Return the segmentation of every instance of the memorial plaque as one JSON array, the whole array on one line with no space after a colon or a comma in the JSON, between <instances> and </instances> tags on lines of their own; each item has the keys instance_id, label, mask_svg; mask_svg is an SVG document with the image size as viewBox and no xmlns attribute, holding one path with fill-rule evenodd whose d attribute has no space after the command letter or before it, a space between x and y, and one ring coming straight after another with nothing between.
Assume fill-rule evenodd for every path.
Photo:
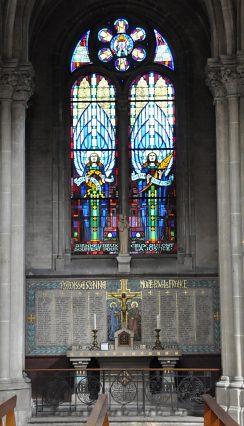
<instances>
[{"instance_id":1,"label":"memorial plaque","mask_svg":"<svg viewBox=\"0 0 244 426\"><path fill-rule=\"evenodd\" d=\"M89 303L91 315L90 316L92 321L91 322L91 327L93 330L94 326L94 314L96 314L97 322L97 326L99 338L100 341L106 341L107 339L107 318L106 297L106 292L104 291L99 291L101 292L89 293L89 298L90 302Z\"/></svg>"},{"instance_id":2,"label":"memorial plaque","mask_svg":"<svg viewBox=\"0 0 244 426\"><path fill-rule=\"evenodd\" d=\"M69 347L74 345L78 347L89 348L92 344L92 330L94 326L94 315L96 315L97 335L98 343L109 341L112 330L111 308L116 305L119 317L118 323L121 324L122 290L126 293L126 311L127 326L132 327L133 308L139 310L141 320L137 324L141 331L135 340L136 345L142 345L149 348L155 343L155 329L157 325L157 315L160 315L161 340L164 344L177 343L180 350L184 353L215 353L220 351L219 297L217 280L213 278L169 278L121 279L79 279L75 280L66 278L62 280L32 279L27 280L27 287L26 348L27 355L57 355L65 354Z\"/></svg>"},{"instance_id":3,"label":"memorial plaque","mask_svg":"<svg viewBox=\"0 0 244 426\"><path fill-rule=\"evenodd\" d=\"M55 344L72 344L70 330L70 326L72 323L71 316L72 312L70 308L71 303L71 299L69 294L67 298L67 296L63 294L53 294L53 291L52 291L54 302L53 322L55 323L55 331L54 338Z\"/></svg>"},{"instance_id":4,"label":"memorial plaque","mask_svg":"<svg viewBox=\"0 0 244 426\"><path fill-rule=\"evenodd\" d=\"M161 337L162 341L167 342L173 341L174 342L178 341L178 322L177 299L177 295L176 291L172 290L168 290L162 291L161 289L160 300L160 310L161 330Z\"/></svg>"},{"instance_id":5,"label":"memorial plaque","mask_svg":"<svg viewBox=\"0 0 244 426\"><path fill-rule=\"evenodd\" d=\"M73 336L71 344L88 344L90 337L90 327L88 319L89 318L88 305L89 307L88 300L88 293L79 291L75 292L70 291L72 295L72 311L73 313L72 317L73 325L72 331L73 329Z\"/></svg>"},{"instance_id":6,"label":"memorial plaque","mask_svg":"<svg viewBox=\"0 0 244 426\"><path fill-rule=\"evenodd\" d=\"M197 342L202 345L205 344L212 345L214 342L214 330L212 324L213 324L214 314L213 305L213 301L211 297L211 289L204 289L202 290L196 290L196 330Z\"/></svg>"},{"instance_id":7,"label":"memorial plaque","mask_svg":"<svg viewBox=\"0 0 244 426\"><path fill-rule=\"evenodd\" d=\"M195 315L195 290L191 291L185 291L182 293L177 292L178 316L178 339L177 339L179 343L190 344L195 344L197 340L196 338Z\"/></svg>"},{"instance_id":8,"label":"memorial plaque","mask_svg":"<svg viewBox=\"0 0 244 426\"><path fill-rule=\"evenodd\" d=\"M152 342L153 344L155 333L154 331L156 327L156 314L155 307L159 308L158 307L158 299L159 291L151 292L153 291L144 291L142 297L142 337L144 342Z\"/></svg>"},{"instance_id":9,"label":"memorial plaque","mask_svg":"<svg viewBox=\"0 0 244 426\"><path fill-rule=\"evenodd\" d=\"M54 322L52 320L52 314L53 310L52 305L52 296L50 292L37 292L36 301L36 317L38 320L36 323L36 341L37 345L53 345L53 336L52 323L54 326Z\"/></svg>"}]
</instances>

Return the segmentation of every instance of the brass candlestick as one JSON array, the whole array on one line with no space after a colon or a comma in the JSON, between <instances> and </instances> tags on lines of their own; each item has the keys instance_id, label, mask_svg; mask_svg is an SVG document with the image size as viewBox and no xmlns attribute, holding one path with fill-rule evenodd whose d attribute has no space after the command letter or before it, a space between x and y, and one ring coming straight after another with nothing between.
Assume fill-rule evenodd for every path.
<instances>
[{"instance_id":1,"label":"brass candlestick","mask_svg":"<svg viewBox=\"0 0 244 426\"><path fill-rule=\"evenodd\" d=\"M97 341L97 334L98 330L97 329L93 329L92 331L93 335L93 339L92 346L91 345L90 350L98 350L100 349Z\"/></svg>"},{"instance_id":2,"label":"brass candlestick","mask_svg":"<svg viewBox=\"0 0 244 426\"><path fill-rule=\"evenodd\" d=\"M163 349L160 339L160 333L161 329L156 328L155 330L156 334L156 338L154 347L151 349L159 350L163 350Z\"/></svg>"}]
</instances>

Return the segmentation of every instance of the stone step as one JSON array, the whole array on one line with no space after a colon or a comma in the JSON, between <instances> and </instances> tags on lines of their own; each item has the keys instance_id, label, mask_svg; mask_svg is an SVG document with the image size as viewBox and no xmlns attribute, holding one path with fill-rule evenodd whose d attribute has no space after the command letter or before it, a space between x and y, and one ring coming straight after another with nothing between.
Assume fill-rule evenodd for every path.
<instances>
[{"instance_id":1,"label":"stone step","mask_svg":"<svg viewBox=\"0 0 244 426\"><path fill-rule=\"evenodd\" d=\"M112 426L177 426L203 426L204 422L202 417L180 416L158 417L160 416L150 417L138 417L109 417L109 425ZM41 417L37 418L31 418L27 425L34 426L66 426L80 426L85 424L86 419L82 418L66 417L59 418L55 417Z\"/></svg>"}]
</instances>

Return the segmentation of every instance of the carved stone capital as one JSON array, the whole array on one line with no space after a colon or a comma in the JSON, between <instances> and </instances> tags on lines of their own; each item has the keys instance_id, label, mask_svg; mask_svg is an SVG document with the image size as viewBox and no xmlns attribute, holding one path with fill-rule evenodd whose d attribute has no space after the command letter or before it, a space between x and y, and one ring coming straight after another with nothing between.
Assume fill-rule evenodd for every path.
<instances>
[{"instance_id":1,"label":"carved stone capital","mask_svg":"<svg viewBox=\"0 0 244 426\"><path fill-rule=\"evenodd\" d=\"M242 63L237 66L237 71L239 86L239 91L242 97L243 95L244 97L244 63Z\"/></svg>"},{"instance_id":2,"label":"carved stone capital","mask_svg":"<svg viewBox=\"0 0 244 426\"><path fill-rule=\"evenodd\" d=\"M11 99L13 95L14 90L16 83L16 78L14 74L13 70L2 68L0 68L0 100L7 99Z\"/></svg>"},{"instance_id":3,"label":"carved stone capital","mask_svg":"<svg viewBox=\"0 0 244 426\"><path fill-rule=\"evenodd\" d=\"M225 97L226 95L226 90L225 86L222 81L221 77L220 68L218 67L214 67L208 66L206 70L207 77L206 78L206 83L208 86L215 100L216 99L220 99Z\"/></svg>"},{"instance_id":4,"label":"carved stone capital","mask_svg":"<svg viewBox=\"0 0 244 426\"><path fill-rule=\"evenodd\" d=\"M32 66L28 64L26 65L19 65L13 64L13 66L2 66L0 69L0 99L6 99L20 101L26 103L32 94L33 94L34 88L33 78L34 74Z\"/></svg>"},{"instance_id":5,"label":"carved stone capital","mask_svg":"<svg viewBox=\"0 0 244 426\"><path fill-rule=\"evenodd\" d=\"M222 66L220 72L222 81L225 86L227 93L228 96L238 96L239 92L239 81L238 75L236 71L236 66Z\"/></svg>"},{"instance_id":6,"label":"carved stone capital","mask_svg":"<svg viewBox=\"0 0 244 426\"><path fill-rule=\"evenodd\" d=\"M15 89L13 94L13 98L15 101L19 101L25 103L26 105L29 99L33 94L34 92L34 78L33 80L34 74L33 69L31 65L26 65L28 66L22 66L18 67L15 72L16 82Z\"/></svg>"}]
</instances>

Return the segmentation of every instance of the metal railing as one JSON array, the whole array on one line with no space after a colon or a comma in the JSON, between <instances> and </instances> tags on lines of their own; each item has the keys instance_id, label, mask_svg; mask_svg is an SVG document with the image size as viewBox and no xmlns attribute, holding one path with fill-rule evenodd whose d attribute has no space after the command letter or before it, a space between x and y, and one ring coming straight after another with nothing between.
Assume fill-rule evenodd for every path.
<instances>
[{"instance_id":1,"label":"metal railing","mask_svg":"<svg viewBox=\"0 0 244 426\"><path fill-rule=\"evenodd\" d=\"M220 375L220 369L167 369L163 368L143 369L127 369L122 370L114 369L89 369L78 371L71 369L29 369L25 371L32 381L33 416L70 415L88 416L99 395L103 393L108 393L108 411L110 416L129 415L133 416L176 415L204 415L204 403L202 395L208 393L214 395L215 384Z\"/></svg>"}]
</instances>

